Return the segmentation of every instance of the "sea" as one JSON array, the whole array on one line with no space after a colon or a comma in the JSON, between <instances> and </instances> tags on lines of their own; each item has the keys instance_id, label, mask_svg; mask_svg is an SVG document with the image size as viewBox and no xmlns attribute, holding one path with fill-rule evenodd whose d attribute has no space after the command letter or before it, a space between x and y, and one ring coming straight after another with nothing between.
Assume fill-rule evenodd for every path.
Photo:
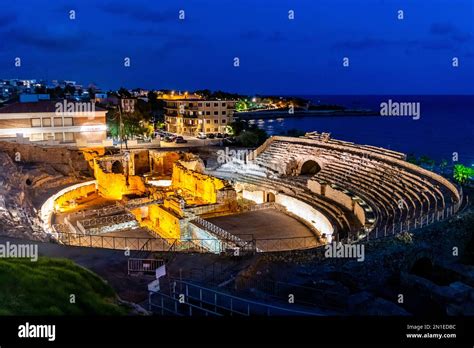
<instances>
[{"instance_id":1,"label":"sea","mask_svg":"<svg viewBox=\"0 0 474 348\"><path fill-rule=\"evenodd\" d=\"M437 161L444 159L450 162L457 158L459 163L469 166L474 166L474 95L425 95L421 96L411 95L388 96L380 95L329 95L313 96L303 95L299 97L312 101L311 105L342 105L349 109L368 109L380 113L382 103L419 103L420 110L419 117L390 115L390 116L369 115L345 116L310 116L304 117L294 116L283 118L254 119L248 121L252 124L256 124L270 135L280 135L291 129L307 132L314 131L331 133L332 138L363 144L378 146L416 156L426 156Z\"/></svg>"}]
</instances>

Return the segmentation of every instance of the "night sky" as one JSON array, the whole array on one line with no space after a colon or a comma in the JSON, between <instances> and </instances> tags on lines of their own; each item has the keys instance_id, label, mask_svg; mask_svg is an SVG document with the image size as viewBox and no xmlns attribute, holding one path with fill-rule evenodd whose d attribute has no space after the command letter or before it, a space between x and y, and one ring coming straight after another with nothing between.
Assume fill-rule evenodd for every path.
<instances>
[{"instance_id":1,"label":"night sky","mask_svg":"<svg viewBox=\"0 0 474 348\"><path fill-rule=\"evenodd\" d=\"M132 0L95 1L87 0L31 0L13 1L1 0L0 19L0 78L75 80L86 85L92 82L106 90L121 87L163 88L179 90L219 89L231 92L271 94L474 94L474 0L204 0ZM342 67L342 57L350 57L350 68ZM14 57L22 58L22 67L14 68ZM452 57L459 57L459 68L452 68ZM124 67L124 57L131 57L131 68ZM405 20L397 20L397 12L404 9ZM288 10L295 10L295 20L288 20ZM69 10L76 10L76 20L69 19ZM240 57L240 67L234 67L234 57ZM185 20L178 19L180 9L185 11Z\"/></svg>"}]
</instances>

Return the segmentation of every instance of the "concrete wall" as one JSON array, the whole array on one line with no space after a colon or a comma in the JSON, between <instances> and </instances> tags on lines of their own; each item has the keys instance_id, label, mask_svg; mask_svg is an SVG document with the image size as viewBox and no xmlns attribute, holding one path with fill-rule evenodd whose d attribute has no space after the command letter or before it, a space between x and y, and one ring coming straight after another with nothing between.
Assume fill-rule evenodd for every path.
<instances>
[{"instance_id":1,"label":"concrete wall","mask_svg":"<svg viewBox=\"0 0 474 348\"><path fill-rule=\"evenodd\" d=\"M276 194L276 203L283 206L291 213L306 221L322 234L325 234L328 242L332 242L332 236L334 232L334 229L330 221L320 212L311 206L293 197L281 194Z\"/></svg>"},{"instance_id":2,"label":"concrete wall","mask_svg":"<svg viewBox=\"0 0 474 348\"><path fill-rule=\"evenodd\" d=\"M339 190L333 189L330 185L326 185L325 192L325 196L330 199L342 205L349 210L353 211L353 202L352 198Z\"/></svg>"},{"instance_id":3,"label":"concrete wall","mask_svg":"<svg viewBox=\"0 0 474 348\"><path fill-rule=\"evenodd\" d=\"M53 233L51 226L51 222L53 213L55 208L56 201L62 197L62 196L74 191L79 190L85 193L95 189L96 181L89 181L82 183L76 184L69 187L63 189L47 199L45 203L42 206L39 212L39 215L43 223L43 228L45 232L49 233Z\"/></svg>"},{"instance_id":4,"label":"concrete wall","mask_svg":"<svg viewBox=\"0 0 474 348\"><path fill-rule=\"evenodd\" d=\"M329 185L322 185L316 180L308 180L307 186L311 191L315 193L326 197L340 204L349 210L352 211L361 224L364 225L366 219L364 210L356 201L352 200L351 196L347 195L341 191L333 188Z\"/></svg>"},{"instance_id":5,"label":"concrete wall","mask_svg":"<svg viewBox=\"0 0 474 348\"><path fill-rule=\"evenodd\" d=\"M355 201L354 207L354 211L353 211L356 217L361 223L363 225L365 225L366 219L366 215L364 209L356 202Z\"/></svg>"},{"instance_id":6,"label":"concrete wall","mask_svg":"<svg viewBox=\"0 0 474 348\"><path fill-rule=\"evenodd\" d=\"M187 227L187 233L186 238L200 240L198 245L214 253L220 253L223 249L223 243L216 237L207 231L202 229L199 227L191 223L189 223Z\"/></svg>"},{"instance_id":7,"label":"concrete wall","mask_svg":"<svg viewBox=\"0 0 474 348\"><path fill-rule=\"evenodd\" d=\"M257 191L251 191L244 189L242 192L242 196L245 200L246 199L253 201L258 204L261 204L265 202L265 192L256 190Z\"/></svg>"}]
</instances>

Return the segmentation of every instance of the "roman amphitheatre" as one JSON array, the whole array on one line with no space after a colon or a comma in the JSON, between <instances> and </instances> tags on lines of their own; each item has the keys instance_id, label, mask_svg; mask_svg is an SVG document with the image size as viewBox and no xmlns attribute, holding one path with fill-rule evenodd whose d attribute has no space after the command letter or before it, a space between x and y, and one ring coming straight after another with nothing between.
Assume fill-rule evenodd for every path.
<instances>
[{"instance_id":1,"label":"roman amphitheatre","mask_svg":"<svg viewBox=\"0 0 474 348\"><path fill-rule=\"evenodd\" d=\"M49 198L41 208L40 213L45 231L62 243L81 246L144 249L152 251L182 250L221 253L263 252L313 248L332 241L349 242L381 237L411 230L454 215L461 204L461 194L453 184L442 177L405 161L405 155L393 151L331 139L328 134L309 133L303 138L271 137L250 156L253 160L236 158L208 171L199 156L190 153L149 150L133 151L121 154L92 157L89 161L93 170L94 180L67 187Z\"/></svg>"},{"instance_id":2,"label":"roman amphitheatre","mask_svg":"<svg viewBox=\"0 0 474 348\"><path fill-rule=\"evenodd\" d=\"M192 255L193 268L204 265L200 277L204 279L209 255L213 255L213 281L216 277L215 264L220 262L230 267L218 272L222 284L230 284L223 278L231 277L233 290L245 288L241 279L265 277L284 278L295 282L294 272L287 276L280 261L296 256L311 266L311 274L299 280L304 284L310 277L312 288L316 278L328 274L326 267L319 275L318 266L325 267L321 258L314 264L314 255L320 255L321 247L332 242L373 244L429 227L453 220L466 205L462 190L448 179L406 161L405 154L381 148L334 139L327 133L312 132L300 137L273 136L246 157L238 156L226 158L225 163L216 160L215 152L165 149L150 150L110 151L106 149L63 149L2 142L2 176L4 197L0 207L3 224L2 232L17 238L38 240L70 247L82 247L82 255L93 249L131 250L143 257L176 260L176 255ZM413 251L408 246L399 267L412 267L426 252ZM377 275L362 285L389 279ZM381 264L366 266L362 271L376 271ZM264 255L265 259L251 259L257 255ZM182 278L182 264L178 271ZM385 266L380 272L389 272Z\"/></svg>"}]
</instances>

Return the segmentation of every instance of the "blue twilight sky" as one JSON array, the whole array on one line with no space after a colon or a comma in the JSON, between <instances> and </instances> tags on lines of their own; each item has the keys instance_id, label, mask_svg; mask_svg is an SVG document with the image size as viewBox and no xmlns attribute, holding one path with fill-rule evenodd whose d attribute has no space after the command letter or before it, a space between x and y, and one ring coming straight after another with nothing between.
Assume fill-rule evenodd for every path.
<instances>
[{"instance_id":1,"label":"blue twilight sky","mask_svg":"<svg viewBox=\"0 0 474 348\"><path fill-rule=\"evenodd\" d=\"M246 93L277 94L474 94L474 0L139 0L21 0L0 0L0 78L36 78L76 80L84 85L93 82L105 89L121 87L166 88L180 90L207 88ZM342 68L342 57L350 58L350 68ZM14 57L22 58L22 67L14 68ZM131 57L131 68L123 67L124 57ZM451 65L453 57L459 57L459 67L455 69ZM240 57L240 68L233 67L233 57ZM397 20L397 12L404 9L405 20ZM76 10L76 20L69 20L69 10ZM295 10L295 20L288 20L288 10ZM185 21L178 18L179 10L185 10Z\"/></svg>"}]
</instances>

